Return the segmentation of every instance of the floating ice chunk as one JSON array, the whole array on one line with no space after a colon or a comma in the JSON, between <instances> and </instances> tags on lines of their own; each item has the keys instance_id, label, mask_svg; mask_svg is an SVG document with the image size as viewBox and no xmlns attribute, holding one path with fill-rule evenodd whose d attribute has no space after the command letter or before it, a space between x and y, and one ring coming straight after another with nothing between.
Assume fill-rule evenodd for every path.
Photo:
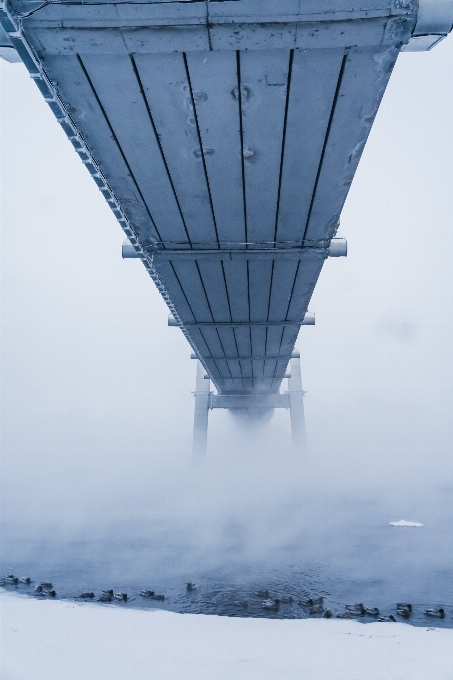
<instances>
[{"instance_id":1,"label":"floating ice chunk","mask_svg":"<svg viewBox=\"0 0 453 680\"><path fill-rule=\"evenodd\" d=\"M402 519L403 520L401 520L397 522L390 522L390 525L394 526L411 527L420 527L424 526L423 524L415 522L409 522Z\"/></svg>"}]
</instances>

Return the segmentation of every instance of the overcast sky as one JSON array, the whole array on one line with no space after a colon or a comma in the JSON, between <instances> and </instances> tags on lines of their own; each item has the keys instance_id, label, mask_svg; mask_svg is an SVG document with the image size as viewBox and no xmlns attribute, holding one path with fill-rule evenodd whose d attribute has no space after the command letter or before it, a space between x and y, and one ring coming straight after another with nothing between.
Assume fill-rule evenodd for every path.
<instances>
[{"instance_id":1,"label":"overcast sky","mask_svg":"<svg viewBox=\"0 0 453 680\"><path fill-rule=\"evenodd\" d=\"M79 512L101 498L110 500L145 489L151 478L189 468L190 458L195 363L189 359L190 349L179 330L166 327L167 309L139 260L121 260L122 231L23 66L0 61L2 322L1 388L4 513L31 521L43 512ZM352 485L428 477L436 484L451 484L452 359L452 222L453 40L449 38L431 52L400 55L342 215L341 230L348 240L349 257L327 261L309 308L316 313L316 326L303 328L300 339L306 406L310 474L333 486L338 478ZM265 464L272 466L290 455L289 414L277 411L271 423L253 434L241 432L228 413L216 412L210 416L209 459L227 461L230 468L250 450L266 453Z\"/></svg>"}]
</instances>

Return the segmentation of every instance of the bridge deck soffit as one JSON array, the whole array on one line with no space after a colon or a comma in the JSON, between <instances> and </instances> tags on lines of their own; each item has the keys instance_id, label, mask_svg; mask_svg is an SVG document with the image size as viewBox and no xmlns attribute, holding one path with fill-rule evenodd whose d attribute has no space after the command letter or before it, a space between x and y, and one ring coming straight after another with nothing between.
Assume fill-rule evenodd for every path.
<instances>
[{"instance_id":1,"label":"bridge deck soffit","mask_svg":"<svg viewBox=\"0 0 453 680\"><path fill-rule=\"evenodd\" d=\"M219 392L252 393L277 393L315 286L339 222L340 214L400 47L420 39L441 39L453 22L452 0L420 0L420 6L411 0L259 0L228 0L224 2L83 3L0 0L0 20L4 35L2 49L14 49L19 54L120 223Z\"/></svg>"}]
</instances>

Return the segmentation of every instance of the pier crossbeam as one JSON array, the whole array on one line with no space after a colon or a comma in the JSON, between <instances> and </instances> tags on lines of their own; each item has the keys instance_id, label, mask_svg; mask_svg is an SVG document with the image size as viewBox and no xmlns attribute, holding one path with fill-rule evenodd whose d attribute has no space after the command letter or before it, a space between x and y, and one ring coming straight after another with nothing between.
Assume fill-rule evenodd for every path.
<instances>
[{"instance_id":1,"label":"pier crossbeam","mask_svg":"<svg viewBox=\"0 0 453 680\"><path fill-rule=\"evenodd\" d=\"M281 394L261 395L217 395L210 393L209 408L212 409L224 408L231 409L244 409L283 408L290 408L290 402L288 393Z\"/></svg>"}]
</instances>

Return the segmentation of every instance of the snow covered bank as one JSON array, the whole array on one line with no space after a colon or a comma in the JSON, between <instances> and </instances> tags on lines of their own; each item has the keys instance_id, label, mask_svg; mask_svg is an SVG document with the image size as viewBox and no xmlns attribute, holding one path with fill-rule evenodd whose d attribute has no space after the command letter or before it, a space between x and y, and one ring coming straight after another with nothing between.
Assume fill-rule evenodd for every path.
<instances>
[{"instance_id":1,"label":"snow covered bank","mask_svg":"<svg viewBox=\"0 0 453 680\"><path fill-rule=\"evenodd\" d=\"M366 677L375 680L451 680L453 676L453 630L413 627L400 623L375 623L366 625L353 621L327 620L286 620L244 619L154 611L135 610L89 603L78 604L64 601L39 600L0 591L1 623L1 680L249 680L257 678L261 680L361 680Z\"/></svg>"}]
</instances>

